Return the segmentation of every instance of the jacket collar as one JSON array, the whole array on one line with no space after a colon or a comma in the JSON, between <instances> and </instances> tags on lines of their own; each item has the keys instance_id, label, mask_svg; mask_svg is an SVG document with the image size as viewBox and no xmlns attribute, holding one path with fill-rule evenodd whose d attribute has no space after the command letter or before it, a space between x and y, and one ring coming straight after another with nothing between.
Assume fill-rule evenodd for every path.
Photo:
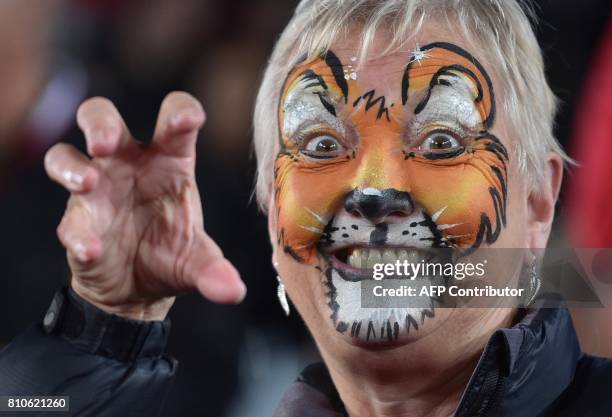
<instances>
[{"instance_id":1,"label":"jacket collar","mask_svg":"<svg viewBox=\"0 0 612 417\"><path fill-rule=\"evenodd\" d=\"M554 401L572 381L580 354L578 342L569 314L566 309L531 309L521 311L523 319L511 328L497 330L490 338L466 389L456 413L456 417L473 416L500 416L537 415ZM327 369L322 362L307 367L290 387L278 406L275 417L334 417L347 416Z\"/></svg>"},{"instance_id":2,"label":"jacket collar","mask_svg":"<svg viewBox=\"0 0 612 417\"><path fill-rule=\"evenodd\" d=\"M569 312L565 309L537 309L528 311L523 320L512 328L499 330L503 335L508 366L505 382L504 394L496 414L501 416L536 415L553 403L572 382L581 354L578 341Z\"/></svg>"}]
</instances>

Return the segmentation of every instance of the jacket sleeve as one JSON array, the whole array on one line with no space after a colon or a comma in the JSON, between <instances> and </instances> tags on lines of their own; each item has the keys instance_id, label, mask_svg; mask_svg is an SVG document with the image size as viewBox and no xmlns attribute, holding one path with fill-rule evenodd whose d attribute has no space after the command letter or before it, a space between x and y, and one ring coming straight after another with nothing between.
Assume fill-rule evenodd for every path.
<instances>
[{"instance_id":1,"label":"jacket sleeve","mask_svg":"<svg viewBox=\"0 0 612 417\"><path fill-rule=\"evenodd\" d=\"M0 352L0 396L68 396L69 413L60 413L43 410L25 413L30 416L56 416L60 415L108 417L112 416L147 417L160 415L164 399L176 374L177 362L164 353L170 325L170 321L136 321L105 313L76 295L72 290L65 288L57 293L42 323L32 327L17 337Z\"/></svg>"}]
</instances>

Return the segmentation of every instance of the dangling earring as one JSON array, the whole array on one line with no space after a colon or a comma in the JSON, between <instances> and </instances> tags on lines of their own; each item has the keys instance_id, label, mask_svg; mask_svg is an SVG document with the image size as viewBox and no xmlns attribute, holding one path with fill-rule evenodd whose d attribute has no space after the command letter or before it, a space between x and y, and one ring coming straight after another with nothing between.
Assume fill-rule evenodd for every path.
<instances>
[{"instance_id":1,"label":"dangling earring","mask_svg":"<svg viewBox=\"0 0 612 417\"><path fill-rule=\"evenodd\" d=\"M290 313L290 309L286 293L285 287L279 275L277 275L278 284L277 291L277 296L281 306L287 317Z\"/></svg>"},{"instance_id":2,"label":"dangling earring","mask_svg":"<svg viewBox=\"0 0 612 417\"><path fill-rule=\"evenodd\" d=\"M530 305L536 297L540 289L541 285L541 281L538 275L537 270L537 260L534 254L532 260L530 267L529 276L529 293L528 300L526 306Z\"/></svg>"},{"instance_id":3,"label":"dangling earring","mask_svg":"<svg viewBox=\"0 0 612 417\"><path fill-rule=\"evenodd\" d=\"M277 297L282 308L286 316L289 316L290 312L290 309L286 293L286 289L279 274L278 273L276 277L278 282L277 293ZM273 258L273 265L276 270L278 270L278 262Z\"/></svg>"}]
</instances>

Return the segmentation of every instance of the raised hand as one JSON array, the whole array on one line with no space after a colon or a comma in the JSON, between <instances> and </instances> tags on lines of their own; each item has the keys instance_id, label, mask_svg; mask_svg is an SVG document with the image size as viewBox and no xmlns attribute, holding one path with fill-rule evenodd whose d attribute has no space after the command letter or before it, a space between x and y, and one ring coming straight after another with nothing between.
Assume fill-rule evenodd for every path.
<instances>
[{"instance_id":1,"label":"raised hand","mask_svg":"<svg viewBox=\"0 0 612 417\"><path fill-rule=\"evenodd\" d=\"M109 100L97 97L85 101L78 110L77 121L85 135L90 159L68 144L57 144L49 150L45 158L47 174L71 193L65 214L58 228L58 235L67 252L72 275L72 287L81 296L104 310L131 318L145 320L163 319L174 301L175 294L195 289L214 303L235 303L241 301L246 291L237 271L224 257L219 247L204 231L202 209L194 174L196 155L195 148L198 131L205 121L205 114L199 102L187 93L173 92L166 97L161 106L152 142L146 145L134 141L116 108Z\"/></svg>"}]
</instances>

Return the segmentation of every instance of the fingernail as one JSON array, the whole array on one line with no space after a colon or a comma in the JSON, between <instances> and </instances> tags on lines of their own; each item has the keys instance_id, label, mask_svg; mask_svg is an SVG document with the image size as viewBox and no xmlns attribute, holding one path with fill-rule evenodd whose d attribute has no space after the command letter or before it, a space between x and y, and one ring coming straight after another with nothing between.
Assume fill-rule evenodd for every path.
<instances>
[{"instance_id":1,"label":"fingernail","mask_svg":"<svg viewBox=\"0 0 612 417\"><path fill-rule=\"evenodd\" d=\"M103 131L98 129L90 130L85 133L88 139L87 142L88 153L93 156L94 148L98 145L105 142L105 135Z\"/></svg>"},{"instance_id":2,"label":"fingernail","mask_svg":"<svg viewBox=\"0 0 612 417\"><path fill-rule=\"evenodd\" d=\"M72 171L68 170L64 170L62 174L63 177L66 181L67 182L70 189L77 190L81 188L83 184L84 179L83 176Z\"/></svg>"},{"instance_id":3,"label":"fingernail","mask_svg":"<svg viewBox=\"0 0 612 417\"><path fill-rule=\"evenodd\" d=\"M73 250L77 258L80 262L87 262L88 260L87 253L87 249L85 245L79 242L74 245Z\"/></svg>"},{"instance_id":4,"label":"fingernail","mask_svg":"<svg viewBox=\"0 0 612 417\"><path fill-rule=\"evenodd\" d=\"M171 115L169 119L169 124L171 127L175 127L176 126L180 123L183 118L183 115L180 113L176 113L172 115Z\"/></svg>"},{"instance_id":5,"label":"fingernail","mask_svg":"<svg viewBox=\"0 0 612 417\"><path fill-rule=\"evenodd\" d=\"M191 119L194 119L198 116L192 111L188 110L184 110L176 113L170 116L169 121L169 125L173 128L175 128L180 125Z\"/></svg>"},{"instance_id":6,"label":"fingernail","mask_svg":"<svg viewBox=\"0 0 612 417\"><path fill-rule=\"evenodd\" d=\"M240 279L238 280L239 296L236 301L238 303L242 302L246 296L247 292L247 288L243 281Z\"/></svg>"},{"instance_id":7,"label":"fingernail","mask_svg":"<svg viewBox=\"0 0 612 417\"><path fill-rule=\"evenodd\" d=\"M103 131L101 130L93 130L89 132L88 136L90 140L92 143L96 143L103 142L105 139L105 135Z\"/></svg>"},{"instance_id":8,"label":"fingernail","mask_svg":"<svg viewBox=\"0 0 612 417\"><path fill-rule=\"evenodd\" d=\"M223 302L239 303L245 298L247 289L238 272L228 261L215 261L205 270L203 275L208 277L205 284L210 295L218 301ZM203 284L200 280L199 284Z\"/></svg>"}]
</instances>

